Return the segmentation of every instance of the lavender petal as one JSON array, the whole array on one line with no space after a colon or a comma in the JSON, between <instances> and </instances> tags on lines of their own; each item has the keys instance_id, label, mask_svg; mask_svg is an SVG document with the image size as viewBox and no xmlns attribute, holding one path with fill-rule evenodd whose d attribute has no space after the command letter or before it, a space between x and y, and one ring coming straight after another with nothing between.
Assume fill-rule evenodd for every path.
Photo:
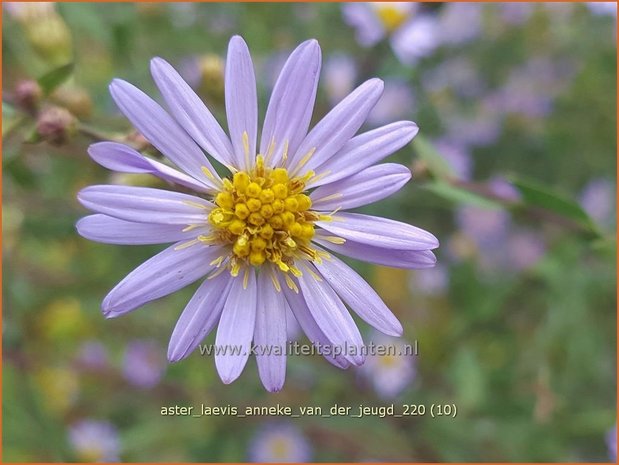
<instances>
[{"instance_id":1,"label":"lavender petal","mask_svg":"<svg viewBox=\"0 0 619 465\"><path fill-rule=\"evenodd\" d=\"M369 113L381 96L384 86L383 81L376 78L367 81L358 87L327 114L310 132L305 138L290 160L289 165L293 170L298 166L304 165L303 169L312 170L325 162L340 150L355 134L365 121ZM308 161L304 164L304 158L313 151Z\"/></svg>"},{"instance_id":2,"label":"lavender petal","mask_svg":"<svg viewBox=\"0 0 619 465\"><path fill-rule=\"evenodd\" d=\"M79 192L77 197L81 204L90 210L124 220L145 223L187 225L195 224L200 225L206 223L208 212L212 207L211 203L201 198L181 193L152 188L115 185L95 185L84 188Z\"/></svg>"},{"instance_id":3,"label":"lavender petal","mask_svg":"<svg viewBox=\"0 0 619 465\"><path fill-rule=\"evenodd\" d=\"M215 356L215 364L220 377L225 384L229 384L239 377L248 359L255 325L256 313L257 291L255 271L250 267L247 288L243 288L244 278L242 274L233 279L229 294L224 306L217 332L215 345L220 349Z\"/></svg>"},{"instance_id":4,"label":"lavender petal","mask_svg":"<svg viewBox=\"0 0 619 465\"><path fill-rule=\"evenodd\" d=\"M144 304L172 293L192 283L212 270L214 266L209 264L222 253L222 249L216 245L210 247L199 244L188 247L179 247L182 243L177 243L149 259L129 274L109 292L102 303L102 310L106 318L114 318L131 311Z\"/></svg>"},{"instance_id":5,"label":"lavender petal","mask_svg":"<svg viewBox=\"0 0 619 465\"><path fill-rule=\"evenodd\" d=\"M215 118L204 103L171 65L161 58L157 57L151 60L151 73L173 116L185 130L204 150L224 165L232 165L234 160L232 156L232 146L228 137Z\"/></svg>"},{"instance_id":6,"label":"lavender petal","mask_svg":"<svg viewBox=\"0 0 619 465\"><path fill-rule=\"evenodd\" d=\"M255 156L257 131L258 111L256 84L253 64L246 42L239 36L235 36L230 39L225 70L225 102L229 131L234 153L234 168L246 168L250 167ZM247 136L247 148L244 139L245 132Z\"/></svg>"},{"instance_id":7,"label":"lavender petal","mask_svg":"<svg viewBox=\"0 0 619 465\"><path fill-rule=\"evenodd\" d=\"M312 209L320 211L332 211L339 208L344 209L349 209L373 203L389 196L397 191L409 181L411 177L410 171L407 167L397 164L387 163L369 167L358 173L338 181L320 187L313 191L310 196L312 200Z\"/></svg>"},{"instance_id":8,"label":"lavender petal","mask_svg":"<svg viewBox=\"0 0 619 465\"><path fill-rule=\"evenodd\" d=\"M329 260L323 260L321 264L315 264L321 275L351 309L365 321L372 326L385 334L392 336L402 336L403 329L399 321L369 284L351 268L333 255Z\"/></svg>"},{"instance_id":9,"label":"lavender petal","mask_svg":"<svg viewBox=\"0 0 619 465\"><path fill-rule=\"evenodd\" d=\"M217 180L218 176L213 167L199 147L191 138L165 111L162 107L140 90L128 82L118 79L114 79L109 87L112 96L121 111L146 138L161 152L186 173L213 189L217 188L217 183L203 172L202 168L206 167Z\"/></svg>"},{"instance_id":10,"label":"lavender petal","mask_svg":"<svg viewBox=\"0 0 619 465\"><path fill-rule=\"evenodd\" d=\"M270 147L271 143L275 143L274 149L269 161L273 165L281 160L286 144L289 155L294 154L307 132L310 122L314 105L321 66L321 52L317 40L308 40L299 45L292 53L285 64L274 87L265 117L260 146L260 153L266 155L271 151Z\"/></svg>"},{"instance_id":11,"label":"lavender petal","mask_svg":"<svg viewBox=\"0 0 619 465\"><path fill-rule=\"evenodd\" d=\"M431 251L427 250L416 251L414 250L401 250L388 248L384 248L363 244L348 240L343 244L335 244L318 235L313 241L332 251L348 257L371 263L398 268L413 269L421 269L434 267L436 263L436 257Z\"/></svg>"},{"instance_id":12,"label":"lavender petal","mask_svg":"<svg viewBox=\"0 0 619 465\"><path fill-rule=\"evenodd\" d=\"M325 334L318 326L308 307L303 295L295 292L283 286L282 290L286 299L287 303L299 325L309 340L314 344L318 344L322 346L330 346L334 343L329 340ZM343 356L325 352L323 355L328 362L341 369L347 369L351 364Z\"/></svg>"},{"instance_id":13,"label":"lavender petal","mask_svg":"<svg viewBox=\"0 0 619 465\"><path fill-rule=\"evenodd\" d=\"M349 140L335 155L313 170L321 177L308 183L308 188L324 185L342 179L358 172L378 162L384 158L400 149L410 142L418 132L419 128L414 122L400 121L363 133Z\"/></svg>"},{"instance_id":14,"label":"lavender petal","mask_svg":"<svg viewBox=\"0 0 619 465\"><path fill-rule=\"evenodd\" d=\"M205 279L183 311L175 326L169 343L167 356L170 362L177 362L187 357L213 329L217 325L232 283L232 279L229 273L224 272L211 279Z\"/></svg>"},{"instance_id":15,"label":"lavender petal","mask_svg":"<svg viewBox=\"0 0 619 465\"><path fill-rule=\"evenodd\" d=\"M266 272L261 272L257 279L258 301L254 334L254 343L257 347L256 358L260 378L265 388L270 392L277 392L281 390L285 381L286 367L286 343L287 339L286 322L286 306L285 299L281 291L277 292L270 278Z\"/></svg>"},{"instance_id":16,"label":"lavender petal","mask_svg":"<svg viewBox=\"0 0 619 465\"><path fill-rule=\"evenodd\" d=\"M319 221L315 223L330 233L340 237L360 243L389 249L410 250L430 250L438 247L439 243L435 236L424 230L408 224L384 218L354 213L338 213L332 216L332 221Z\"/></svg>"},{"instance_id":17,"label":"lavender petal","mask_svg":"<svg viewBox=\"0 0 619 465\"><path fill-rule=\"evenodd\" d=\"M160 162L151 159L143 155L129 146L120 143L107 141L91 144L88 149L88 153L94 161L108 169L119 172L130 173L147 173L155 176L168 182L178 184L189 188L198 192L210 192L211 189L192 177L185 174Z\"/></svg>"},{"instance_id":18,"label":"lavender petal","mask_svg":"<svg viewBox=\"0 0 619 465\"><path fill-rule=\"evenodd\" d=\"M335 347L340 347L343 351L342 355L352 364L358 366L363 364L365 357L362 351L363 341L360 333L354 321L346 308L331 286L323 281L319 281L308 273L298 278L303 296L311 313L319 327Z\"/></svg>"},{"instance_id":19,"label":"lavender petal","mask_svg":"<svg viewBox=\"0 0 619 465\"><path fill-rule=\"evenodd\" d=\"M139 223L122 220L102 214L95 214L80 219L76 225L78 233L83 237L90 240L107 244L130 245L160 244L192 239L201 234L207 234L210 229L206 227L193 229L189 231L183 231L183 226L177 225Z\"/></svg>"}]
</instances>

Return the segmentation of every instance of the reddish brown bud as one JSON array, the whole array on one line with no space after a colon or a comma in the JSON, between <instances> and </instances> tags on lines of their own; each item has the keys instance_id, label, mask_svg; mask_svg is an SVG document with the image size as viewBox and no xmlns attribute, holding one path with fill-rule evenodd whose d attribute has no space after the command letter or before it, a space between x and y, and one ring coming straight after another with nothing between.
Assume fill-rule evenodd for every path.
<instances>
[{"instance_id":1,"label":"reddish brown bud","mask_svg":"<svg viewBox=\"0 0 619 465\"><path fill-rule=\"evenodd\" d=\"M41 138L54 145L61 145L67 142L74 133L76 129L77 121L73 115L66 109L58 107L50 107L45 109L41 112L37 121L37 133Z\"/></svg>"}]
</instances>

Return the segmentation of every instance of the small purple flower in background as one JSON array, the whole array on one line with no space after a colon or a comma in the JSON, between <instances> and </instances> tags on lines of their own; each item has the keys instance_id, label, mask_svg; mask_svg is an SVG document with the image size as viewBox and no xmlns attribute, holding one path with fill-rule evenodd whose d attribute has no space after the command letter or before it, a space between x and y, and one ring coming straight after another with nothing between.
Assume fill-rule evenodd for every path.
<instances>
[{"instance_id":1,"label":"small purple flower in background","mask_svg":"<svg viewBox=\"0 0 619 465\"><path fill-rule=\"evenodd\" d=\"M370 47L376 44L385 37L399 29L413 14L417 8L417 4L410 2L354 2L342 4L342 12L346 23L355 28L357 41L364 47Z\"/></svg>"},{"instance_id":2,"label":"small purple flower in background","mask_svg":"<svg viewBox=\"0 0 619 465\"><path fill-rule=\"evenodd\" d=\"M434 296L441 295L446 291L449 285L449 271L448 267L438 264L434 268L426 270L424 273L412 273L411 278L409 282L409 286L412 292L417 293Z\"/></svg>"},{"instance_id":3,"label":"small purple flower in background","mask_svg":"<svg viewBox=\"0 0 619 465\"><path fill-rule=\"evenodd\" d=\"M591 217L600 224L606 227L611 227L615 221L616 199L616 187L613 181L609 179L600 178L592 180L588 183L582 192L580 198L580 204Z\"/></svg>"},{"instance_id":4,"label":"small purple flower in background","mask_svg":"<svg viewBox=\"0 0 619 465\"><path fill-rule=\"evenodd\" d=\"M546 252L546 245L541 235L532 231L512 231L507 240L507 257L506 264L509 269L516 271L522 271L530 268L537 264Z\"/></svg>"},{"instance_id":5,"label":"small purple flower in background","mask_svg":"<svg viewBox=\"0 0 619 465\"><path fill-rule=\"evenodd\" d=\"M409 66L414 65L420 59L432 54L441 43L439 23L435 17L428 14L422 14L415 17L414 19L407 23L394 34L391 40L391 45L395 54L402 64Z\"/></svg>"},{"instance_id":6,"label":"small purple flower in background","mask_svg":"<svg viewBox=\"0 0 619 465\"><path fill-rule=\"evenodd\" d=\"M609 430L606 436L606 443L608 448L608 452L611 462L616 463L617 461L617 429L616 425L610 430Z\"/></svg>"},{"instance_id":7,"label":"small purple flower in background","mask_svg":"<svg viewBox=\"0 0 619 465\"><path fill-rule=\"evenodd\" d=\"M386 81L383 94L370 113L367 120L370 124L375 125L384 124L395 119L410 117L414 109L415 100L413 92L411 88L405 81L393 79Z\"/></svg>"},{"instance_id":8,"label":"small purple flower in background","mask_svg":"<svg viewBox=\"0 0 619 465\"><path fill-rule=\"evenodd\" d=\"M106 369L109 365L109 358L105 346L97 341L87 341L80 347L77 358L77 361L80 366L88 370L93 370L93 371Z\"/></svg>"},{"instance_id":9,"label":"small purple flower in background","mask_svg":"<svg viewBox=\"0 0 619 465\"><path fill-rule=\"evenodd\" d=\"M69 442L80 461L87 462L116 462L120 461L119 457L120 449L120 443L118 433L115 427L107 421L82 420L70 426L69 431Z\"/></svg>"},{"instance_id":10,"label":"small purple flower in background","mask_svg":"<svg viewBox=\"0 0 619 465\"><path fill-rule=\"evenodd\" d=\"M546 116L552 111L554 99L566 87L574 73L574 67L566 63L556 63L546 57L534 57L519 67L513 70L503 87L488 97L494 108L501 113L518 113L533 118L540 118Z\"/></svg>"},{"instance_id":11,"label":"small purple flower in background","mask_svg":"<svg viewBox=\"0 0 619 465\"><path fill-rule=\"evenodd\" d=\"M498 110L491 105L484 104L490 102L482 102L481 107L473 114L469 115L455 114L451 108L441 111L443 119L447 127L446 135L449 139L465 146L487 146L493 143L499 138L502 128L502 120Z\"/></svg>"},{"instance_id":12,"label":"small purple flower in background","mask_svg":"<svg viewBox=\"0 0 619 465\"><path fill-rule=\"evenodd\" d=\"M478 3L462 2L444 3L438 19L438 25L440 32L441 41L446 44L454 45L468 42L476 38L481 33L482 25L482 11L483 5Z\"/></svg>"},{"instance_id":13,"label":"small purple flower in background","mask_svg":"<svg viewBox=\"0 0 619 465\"><path fill-rule=\"evenodd\" d=\"M368 354L367 361L360 371L360 375L370 383L378 396L384 399L390 399L397 396L415 380L416 376L415 356L407 351L410 349L402 340L382 335L375 332L371 337L374 344L379 345L386 351L389 350L388 354Z\"/></svg>"},{"instance_id":14,"label":"small purple flower in background","mask_svg":"<svg viewBox=\"0 0 619 465\"><path fill-rule=\"evenodd\" d=\"M372 47L385 37L389 37L393 51L400 61L406 65L412 65L419 59L432 53L440 43L438 23L435 17L425 13L418 14L418 4L411 2L361 2L342 4L342 10L345 22L355 29L357 41L364 47Z\"/></svg>"},{"instance_id":15,"label":"small purple flower in background","mask_svg":"<svg viewBox=\"0 0 619 465\"><path fill-rule=\"evenodd\" d=\"M586 5L593 14L600 15L617 16L617 2L585 2Z\"/></svg>"},{"instance_id":16,"label":"small purple flower in background","mask_svg":"<svg viewBox=\"0 0 619 465\"><path fill-rule=\"evenodd\" d=\"M504 3L500 3L496 4L500 11L500 19L507 24L515 26L523 24L530 18L534 11L535 7L535 3L525 2L508 2Z\"/></svg>"},{"instance_id":17,"label":"small purple flower in background","mask_svg":"<svg viewBox=\"0 0 619 465\"><path fill-rule=\"evenodd\" d=\"M174 243L131 272L103 299L102 310L107 319L117 317L205 278L177 322L168 347L168 359L175 362L187 357L217 325L216 346L229 348L215 354L216 369L225 384L239 377L247 361L251 344L272 347L271 354L256 355L260 378L268 391L279 391L284 384L286 364L283 351L286 341L286 314L288 307L311 342L358 349L327 360L341 368L363 364L361 335L345 304L383 334L401 336L403 327L367 282L351 268L326 250L381 265L405 268L428 268L434 266L438 241L431 233L404 223L357 213L341 212L383 199L400 189L412 177L407 167L393 163L375 164L409 143L419 130L413 122L399 121L355 136L383 92L383 81L372 78L355 89L309 131L321 64L321 52L317 40L308 40L297 47L288 58L273 89L259 140L257 96L254 69L246 43L237 35L230 40L225 71L225 97L229 137L204 104L166 60L153 58L151 72L173 116L130 83L115 78L109 89L118 106L150 143L184 172L147 157L125 145L106 141L91 145L88 152L96 162L114 171L151 174L191 190L192 194L142 187L105 185L87 187L78 193L79 202L96 213L77 222L78 233L89 239L110 244L141 244ZM202 150L229 169L222 179Z\"/></svg>"},{"instance_id":18,"label":"small purple flower in background","mask_svg":"<svg viewBox=\"0 0 619 465\"><path fill-rule=\"evenodd\" d=\"M251 442L249 448L249 461L259 463L301 463L311 461L311 450L310 445L299 429L290 424L279 423L277 424L267 424L262 426Z\"/></svg>"},{"instance_id":19,"label":"small purple flower in background","mask_svg":"<svg viewBox=\"0 0 619 465\"><path fill-rule=\"evenodd\" d=\"M163 358L157 345L154 341L133 341L128 346L125 352L123 362L123 376L131 385L141 388L148 389L157 385L163 376L166 366L165 359Z\"/></svg>"},{"instance_id":20,"label":"small purple flower in background","mask_svg":"<svg viewBox=\"0 0 619 465\"><path fill-rule=\"evenodd\" d=\"M357 77L357 66L355 60L350 56L342 53L331 55L326 61L324 71L325 86L327 95L331 104L335 104L341 100L353 90Z\"/></svg>"},{"instance_id":21,"label":"small purple flower in background","mask_svg":"<svg viewBox=\"0 0 619 465\"><path fill-rule=\"evenodd\" d=\"M506 236L511 222L511 218L508 212L501 209L488 209L472 206L464 206L459 208L456 214L457 223L460 229L471 239L477 244L480 250L492 245L502 243Z\"/></svg>"},{"instance_id":22,"label":"small purple flower in background","mask_svg":"<svg viewBox=\"0 0 619 465\"><path fill-rule=\"evenodd\" d=\"M470 59L463 55L447 59L438 64L433 68L423 73L422 78L422 84L425 91L432 92L436 92L451 91L464 98L473 98L481 95L486 88L486 84L473 64Z\"/></svg>"},{"instance_id":23,"label":"small purple flower in background","mask_svg":"<svg viewBox=\"0 0 619 465\"><path fill-rule=\"evenodd\" d=\"M454 143L446 139L441 139L434 142L435 147L440 155L445 159L455 175L458 178L466 181L471 179L473 168L473 161L468 150L460 144Z\"/></svg>"}]
</instances>

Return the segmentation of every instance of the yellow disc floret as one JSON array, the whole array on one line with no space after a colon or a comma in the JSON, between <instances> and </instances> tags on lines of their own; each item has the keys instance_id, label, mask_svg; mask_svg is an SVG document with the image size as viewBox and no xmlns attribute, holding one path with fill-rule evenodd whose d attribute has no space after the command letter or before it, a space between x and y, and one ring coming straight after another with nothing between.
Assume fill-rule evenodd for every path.
<instances>
[{"instance_id":1,"label":"yellow disc floret","mask_svg":"<svg viewBox=\"0 0 619 465\"><path fill-rule=\"evenodd\" d=\"M214 230L213 238L217 242L230 245L232 253L231 261L233 274L238 271L239 265L244 262L257 267L267 262L275 263L282 271L299 271L294 265L294 258L315 259L317 255L310 242L314 235L314 222L321 216L310 212L311 202L309 197L303 193L307 181L314 174L310 172L301 177L291 176L286 168L269 168L265 166L263 157L258 155L253 170L235 172L231 179L224 179L222 190L214 196L216 206L210 213L208 219Z\"/></svg>"}]
</instances>

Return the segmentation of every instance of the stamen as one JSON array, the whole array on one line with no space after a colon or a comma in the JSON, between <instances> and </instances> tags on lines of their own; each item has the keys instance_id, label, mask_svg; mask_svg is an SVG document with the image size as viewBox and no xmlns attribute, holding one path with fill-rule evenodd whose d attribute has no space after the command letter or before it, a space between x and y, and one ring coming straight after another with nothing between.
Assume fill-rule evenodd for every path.
<instances>
[{"instance_id":1,"label":"stamen","mask_svg":"<svg viewBox=\"0 0 619 465\"><path fill-rule=\"evenodd\" d=\"M346 239L336 236L326 236L320 235L320 238L337 245L341 245L345 243Z\"/></svg>"},{"instance_id":2,"label":"stamen","mask_svg":"<svg viewBox=\"0 0 619 465\"><path fill-rule=\"evenodd\" d=\"M324 202L334 200L343 197L343 194L341 193L335 193L315 200L314 203Z\"/></svg>"},{"instance_id":3,"label":"stamen","mask_svg":"<svg viewBox=\"0 0 619 465\"><path fill-rule=\"evenodd\" d=\"M266 157L266 162L268 163L270 161L275 149L275 139L276 138L272 137L271 141L268 147Z\"/></svg>"},{"instance_id":4,"label":"stamen","mask_svg":"<svg viewBox=\"0 0 619 465\"><path fill-rule=\"evenodd\" d=\"M173 249L176 251L177 251L185 249L199 243L200 241L197 239L193 239L189 241L182 244L180 244Z\"/></svg>"},{"instance_id":5,"label":"stamen","mask_svg":"<svg viewBox=\"0 0 619 465\"><path fill-rule=\"evenodd\" d=\"M284 275L286 283L289 289L293 290L294 292L298 294L299 292L299 290L297 286L292 279L288 274L286 274Z\"/></svg>"},{"instance_id":6,"label":"stamen","mask_svg":"<svg viewBox=\"0 0 619 465\"><path fill-rule=\"evenodd\" d=\"M245 268L245 271L243 281L243 288L247 290L249 278L249 272L250 272L249 268Z\"/></svg>"},{"instance_id":7,"label":"stamen","mask_svg":"<svg viewBox=\"0 0 619 465\"><path fill-rule=\"evenodd\" d=\"M269 274L273 284L277 292L281 292L281 286L277 277L272 267L269 267Z\"/></svg>"},{"instance_id":8,"label":"stamen","mask_svg":"<svg viewBox=\"0 0 619 465\"><path fill-rule=\"evenodd\" d=\"M288 154L289 144L288 140L285 140L284 143L282 157L282 166L284 165L288 158Z\"/></svg>"},{"instance_id":9,"label":"stamen","mask_svg":"<svg viewBox=\"0 0 619 465\"><path fill-rule=\"evenodd\" d=\"M182 230L182 232L188 232L201 226L202 225L192 224L190 225L189 225Z\"/></svg>"},{"instance_id":10,"label":"stamen","mask_svg":"<svg viewBox=\"0 0 619 465\"><path fill-rule=\"evenodd\" d=\"M201 209L206 210L208 210L212 207L207 205L206 205L198 203L199 202L194 202L190 200L183 200L182 203L186 204L186 205Z\"/></svg>"},{"instance_id":11,"label":"stamen","mask_svg":"<svg viewBox=\"0 0 619 465\"><path fill-rule=\"evenodd\" d=\"M245 165L248 169L250 166L250 157L249 136L247 132L247 131L244 131L242 135L242 140L244 151L245 161Z\"/></svg>"},{"instance_id":12,"label":"stamen","mask_svg":"<svg viewBox=\"0 0 619 465\"><path fill-rule=\"evenodd\" d=\"M316 281L321 282L322 282L322 278L312 270L311 269L307 264L304 264L304 267L308 272Z\"/></svg>"},{"instance_id":13,"label":"stamen","mask_svg":"<svg viewBox=\"0 0 619 465\"><path fill-rule=\"evenodd\" d=\"M296 175L301 169L309 160L312 157L316 150L315 146L307 152L299 162L292 172L292 176L296 176Z\"/></svg>"}]
</instances>

